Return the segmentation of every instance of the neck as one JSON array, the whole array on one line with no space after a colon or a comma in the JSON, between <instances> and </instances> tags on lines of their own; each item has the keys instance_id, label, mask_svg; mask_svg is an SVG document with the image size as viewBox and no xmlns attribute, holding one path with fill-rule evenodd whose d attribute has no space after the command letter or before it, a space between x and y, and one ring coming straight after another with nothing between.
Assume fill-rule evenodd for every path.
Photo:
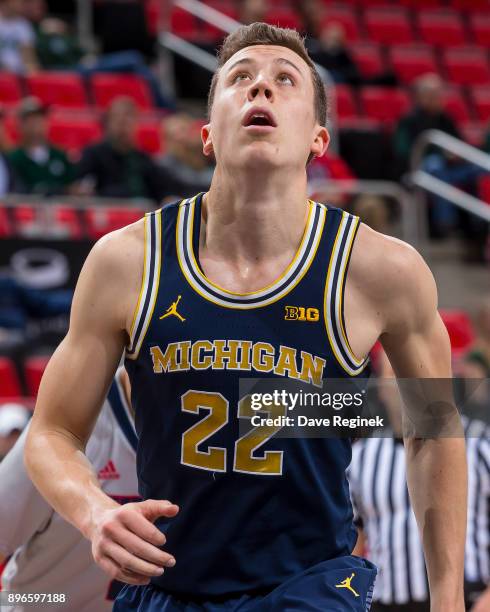
<instances>
[{"instance_id":1,"label":"neck","mask_svg":"<svg viewBox=\"0 0 490 612\"><path fill-rule=\"evenodd\" d=\"M205 249L218 257L224 257L229 260L252 262L257 263L268 258L296 250L303 234L308 210L307 195L306 171L296 178L283 172L261 174L259 170L251 176L249 171L246 177L238 172L232 173L217 166L209 192L204 196L202 227L200 248Z\"/></svg>"}]
</instances>

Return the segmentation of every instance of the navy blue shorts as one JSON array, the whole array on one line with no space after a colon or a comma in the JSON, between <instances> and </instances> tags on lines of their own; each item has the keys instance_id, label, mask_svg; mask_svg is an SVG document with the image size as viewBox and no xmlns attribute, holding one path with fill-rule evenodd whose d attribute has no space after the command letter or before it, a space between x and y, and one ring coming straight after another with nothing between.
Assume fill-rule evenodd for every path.
<instances>
[{"instance_id":1,"label":"navy blue shorts","mask_svg":"<svg viewBox=\"0 0 490 612\"><path fill-rule=\"evenodd\" d=\"M246 594L219 602L197 602L169 594L151 584L143 586L126 585L119 594L113 608L113 612L365 612L370 610L377 569L370 561L354 556L347 556L324 561L289 579L264 596L251 596Z\"/></svg>"}]
</instances>

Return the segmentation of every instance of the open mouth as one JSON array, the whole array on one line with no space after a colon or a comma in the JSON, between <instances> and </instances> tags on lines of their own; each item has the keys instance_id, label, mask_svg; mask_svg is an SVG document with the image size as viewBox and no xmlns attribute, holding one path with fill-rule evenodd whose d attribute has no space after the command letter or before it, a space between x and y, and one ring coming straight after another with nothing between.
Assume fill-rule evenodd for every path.
<instances>
[{"instance_id":1,"label":"open mouth","mask_svg":"<svg viewBox=\"0 0 490 612\"><path fill-rule=\"evenodd\" d=\"M247 115L244 122L244 127L276 127L276 123L273 117L269 112L260 110L251 110Z\"/></svg>"}]
</instances>

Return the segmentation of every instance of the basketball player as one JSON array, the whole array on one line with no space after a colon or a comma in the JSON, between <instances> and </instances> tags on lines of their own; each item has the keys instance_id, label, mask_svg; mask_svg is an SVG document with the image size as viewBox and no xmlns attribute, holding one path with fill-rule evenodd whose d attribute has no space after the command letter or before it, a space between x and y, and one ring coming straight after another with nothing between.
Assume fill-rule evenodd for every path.
<instances>
[{"instance_id":1,"label":"basketball player","mask_svg":"<svg viewBox=\"0 0 490 612\"><path fill-rule=\"evenodd\" d=\"M3 590L15 593L47 593L64 595L64 602L53 604L53 609L81 612L102 612L111 610L115 598L122 584L109 578L94 562L89 544L77 530L63 519L47 504L29 479L24 467L23 454L27 430L25 430L15 446L0 465L0 558L11 555L2 575ZM86 455L97 474L101 489L120 504L138 500L135 460L137 443L133 417L128 403L129 385L126 372L121 368L117 373L87 446ZM32 604L1 605L2 612L23 612L32 609ZM49 606L39 604L39 610Z\"/></svg>"},{"instance_id":2,"label":"basketball player","mask_svg":"<svg viewBox=\"0 0 490 612\"><path fill-rule=\"evenodd\" d=\"M107 236L96 245L84 265L75 293L69 333L55 353L44 375L25 455L30 476L51 504L91 541L95 560L112 577L127 582L113 608L118 611L306 611L368 610L376 571L370 562L350 555L356 538L345 473L352 453L348 439L280 439L269 429L241 436L238 423L252 417L246 403L239 403L238 382L241 377L272 377L280 384L286 377L320 386L323 379L362 376L370 349L380 337L399 377L450 377L450 352L447 334L436 310L437 300L433 278L419 255L407 245L359 225L359 219L336 209L307 200L306 161L324 154L330 137L325 127L325 91L297 33L260 24L239 28L225 43L210 94L210 121L202 130L204 153L216 157L217 166L209 192L146 215L145 220ZM463 612L462 584L466 499L464 441L438 438L408 441L409 483L423 537L432 590L433 612ZM120 507L103 493L82 454L101 401L123 350L131 382L138 437L138 476L143 502ZM445 401L431 406L425 420L440 421L441 406L448 418L458 419L456 408Z\"/></svg>"}]
</instances>

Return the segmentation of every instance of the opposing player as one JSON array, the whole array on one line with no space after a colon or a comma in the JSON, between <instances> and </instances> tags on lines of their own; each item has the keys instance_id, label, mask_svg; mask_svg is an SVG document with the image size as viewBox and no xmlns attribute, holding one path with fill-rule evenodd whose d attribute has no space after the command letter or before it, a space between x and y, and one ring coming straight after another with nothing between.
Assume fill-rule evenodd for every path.
<instances>
[{"instance_id":1,"label":"opposing player","mask_svg":"<svg viewBox=\"0 0 490 612\"><path fill-rule=\"evenodd\" d=\"M94 562L89 544L77 530L63 519L48 505L29 479L24 467L23 454L27 429L0 465L0 559L11 556L2 575L2 588L11 594L30 593L60 595L52 609L82 612L104 612L112 609L113 602L122 585L110 579ZM132 411L129 404L129 383L126 372L121 368L117 373L87 446L86 455L97 475L102 491L120 504L139 501L136 473L136 448L137 442ZM19 603L9 606L5 600L1 612L22 612L32 609L32 605ZM39 609L50 607L45 602Z\"/></svg>"},{"instance_id":2,"label":"opposing player","mask_svg":"<svg viewBox=\"0 0 490 612\"><path fill-rule=\"evenodd\" d=\"M226 40L210 93L210 121L202 130L204 154L216 156L216 169L209 192L147 215L145 219L101 240L87 259L76 289L69 333L53 357L43 379L25 454L29 474L52 505L91 540L96 562L113 577L128 583L113 607L119 611L184 611L301 612L369 609L376 569L367 561L351 555L356 538L345 473L352 453L348 439L279 439L270 428L243 435L238 423L252 417L248 405L238 397L240 377L288 378L320 386L323 379L362 377L370 348L380 338L399 377L450 377L450 350L446 331L438 315L435 284L424 262L409 246L368 229L348 213L307 200L306 161L325 152L328 144L325 91L297 33L261 24L240 28ZM462 612L463 555L466 508L464 443L462 439L420 438L407 441L410 489L423 537L432 593L433 612ZM123 349L131 381L138 436L138 474L143 503L120 508L101 491L82 454L101 401ZM445 433L446 423L458 420L457 410L446 397L437 397L428 385L426 401L431 404L423 419ZM423 404L407 403L407 417L416 424ZM293 311L306 316L287 317Z\"/></svg>"}]
</instances>

